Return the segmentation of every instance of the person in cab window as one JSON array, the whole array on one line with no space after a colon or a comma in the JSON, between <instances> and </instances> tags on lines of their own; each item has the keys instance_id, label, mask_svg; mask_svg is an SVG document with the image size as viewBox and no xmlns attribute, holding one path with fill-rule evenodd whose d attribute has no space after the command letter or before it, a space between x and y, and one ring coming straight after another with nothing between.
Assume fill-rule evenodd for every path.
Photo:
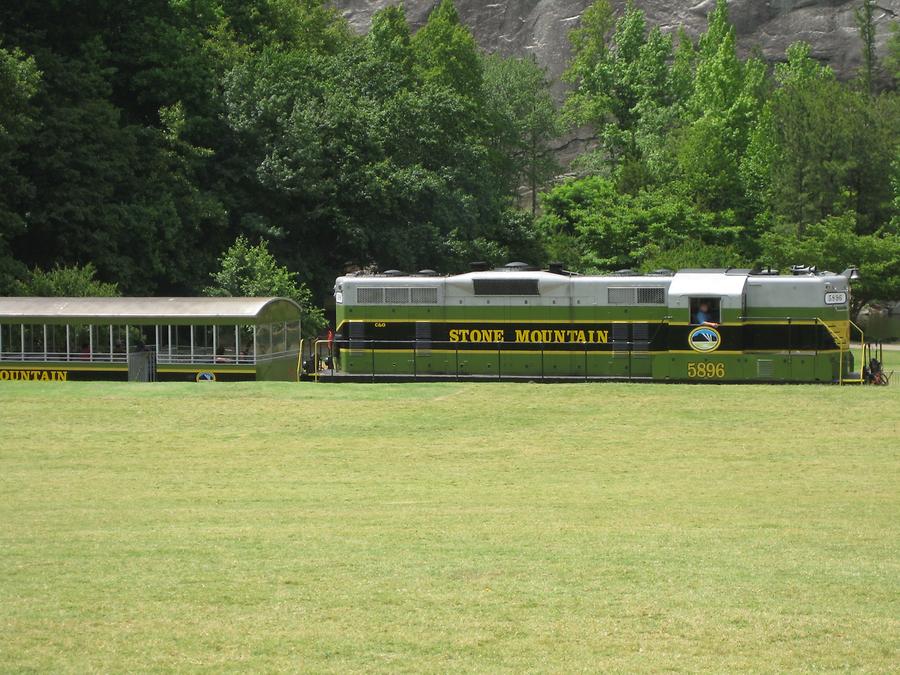
<instances>
[{"instance_id":1,"label":"person in cab window","mask_svg":"<svg viewBox=\"0 0 900 675\"><path fill-rule=\"evenodd\" d=\"M699 324L718 325L712 320L715 318L711 312L709 302L703 301L699 303L698 308L695 314L694 324Z\"/></svg>"}]
</instances>

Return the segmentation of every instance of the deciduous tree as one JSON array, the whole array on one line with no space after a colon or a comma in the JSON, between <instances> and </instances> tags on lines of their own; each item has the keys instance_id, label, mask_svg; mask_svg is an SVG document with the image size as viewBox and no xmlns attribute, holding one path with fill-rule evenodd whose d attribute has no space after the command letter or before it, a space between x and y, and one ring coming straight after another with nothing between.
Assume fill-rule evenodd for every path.
<instances>
[{"instance_id":1,"label":"deciduous tree","mask_svg":"<svg viewBox=\"0 0 900 675\"><path fill-rule=\"evenodd\" d=\"M89 263L84 266L58 266L46 271L36 268L28 272L24 279L17 281L13 293L20 296L58 297L111 297L121 295L117 284L104 282L96 279L96 270L93 264Z\"/></svg>"},{"instance_id":2,"label":"deciduous tree","mask_svg":"<svg viewBox=\"0 0 900 675\"><path fill-rule=\"evenodd\" d=\"M319 334L326 324L322 310L313 306L311 293L305 285L297 281L297 275L278 263L274 256L269 252L268 243L264 239L255 245L251 245L248 239L240 235L220 259L220 269L211 275L213 283L204 289L204 294L212 296L235 296L242 297L279 296L295 300L302 307L302 329L305 337L312 337Z\"/></svg>"}]
</instances>

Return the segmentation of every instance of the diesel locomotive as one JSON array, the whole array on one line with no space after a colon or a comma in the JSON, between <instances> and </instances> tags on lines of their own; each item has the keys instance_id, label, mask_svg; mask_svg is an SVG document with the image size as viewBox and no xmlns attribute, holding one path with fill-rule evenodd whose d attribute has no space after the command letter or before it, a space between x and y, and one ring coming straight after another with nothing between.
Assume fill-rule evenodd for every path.
<instances>
[{"instance_id":1,"label":"diesel locomotive","mask_svg":"<svg viewBox=\"0 0 900 675\"><path fill-rule=\"evenodd\" d=\"M863 379L855 370L866 356L862 349L854 359L851 340L865 344L850 316L850 279L857 273L851 268L840 274L795 267L790 274L742 269L698 269L640 275L627 271L606 276L578 276L556 266L540 271L516 262L499 269L475 268L469 273L442 277L428 270L418 273L353 274L339 277L335 282L336 326L334 336L320 343L313 374L319 378L394 381L418 379L635 380L714 382L845 382Z\"/></svg>"}]
</instances>

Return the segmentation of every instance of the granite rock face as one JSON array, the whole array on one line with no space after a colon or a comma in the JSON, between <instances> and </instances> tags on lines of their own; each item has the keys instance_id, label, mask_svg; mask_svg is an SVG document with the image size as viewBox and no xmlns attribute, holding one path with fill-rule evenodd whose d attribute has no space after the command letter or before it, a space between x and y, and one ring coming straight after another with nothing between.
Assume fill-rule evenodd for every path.
<instances>
[{"instance_id":1,"label":"granite rock face","mask_svg":"<svg viewBox=\"0 0 900 675\"><path fill-rule=\"evenodd\" d=\"M851 77L861 63L861 48L853 12L862 0L730 0L730 15L738 33L740 50L745 54L757 48L768 61L783 60L786 48L793 42L802 40L811 43L813 56L831 65L841 77ZM510 55L535 54L539 62L546 67L558 97L564 90L560 78L569 55L568 33L592 0L455 0L463 22L472 30L479 45L487 51ZM693 37L704 30L708 14L716 0L635 0L635 4L645 11L649 23L671 31L682 25ZM356 31L366 32L372 13L385 6L395 4L401 0L331 0ZM878 0L875 16L880 52L888 38L890 22L900 18L900 0ZM415 29L424 24L438 0L402 0L408 19ZM613 0L617 11L623 10L626 0Z\"/></svg>"}]
</instances>

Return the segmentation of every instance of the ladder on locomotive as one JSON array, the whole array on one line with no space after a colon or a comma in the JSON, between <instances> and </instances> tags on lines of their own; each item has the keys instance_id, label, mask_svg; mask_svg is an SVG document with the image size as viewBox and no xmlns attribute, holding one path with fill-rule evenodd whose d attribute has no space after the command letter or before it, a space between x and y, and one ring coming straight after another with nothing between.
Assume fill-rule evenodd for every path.
<instances>
[{"instance_id":1,"label":"ladder on locomotive","mask_svg":"<svg viewBox=\"0 0 900 675\"><path fill-rule=\"evenodd\" d=\"M851 364L855 362L855 356L853 352L853 345L851 339L851 327L859 333L860 355L860 362L865 364L866 348L865 336L861 328L851 321L827 321L817 317L816 321L825 327L839 349L840 357L838 372L838 383L843 384L861 384L865 382L865 375L864 368L844 376L844 359L851 359Z\"/></svg>"},{"instance_id":2,"label":"ladder on locomotive","mask_svg":"<svg viewBox=\"0 0 900 675\"><path fill-rule=\"evenodd\" d=\"M817 319L826 329L832 337L839 348L841 356L841 361L839 369L839 384L865 384L888 385L893 375L893 370L889 373L883 369L883 343L867 343L862 329L852 321L846 322L836 322ZM847 377L843 377L843 360L845 354L853 358L853 346L850 338L851 328L856 330L859 334L860 356L860 362L862 366L859 371L850 373Z\"/></svg>"}]
</instances>

